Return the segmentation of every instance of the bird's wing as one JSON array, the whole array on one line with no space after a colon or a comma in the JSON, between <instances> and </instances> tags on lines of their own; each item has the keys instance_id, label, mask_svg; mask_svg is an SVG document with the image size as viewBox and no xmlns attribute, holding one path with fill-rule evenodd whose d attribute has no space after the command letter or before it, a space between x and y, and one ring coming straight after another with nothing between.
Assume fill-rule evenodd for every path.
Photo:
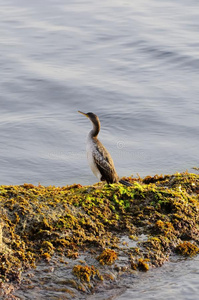
<instances>
[{"instance_id":1,"label":"bird's wing","mask_svg":"<svg viewBox=\"0 0 199 300\"><path fill-rule=\"evenodd\" d=\"M99 143L96 148L93 154L94 161L96 164L102 176L101 178L102 182L104 179L108 183L118 182L118 176L115 169L113 161L110 155L106 149L105 149L101 143Z\"/></svg>"}]
</instances>

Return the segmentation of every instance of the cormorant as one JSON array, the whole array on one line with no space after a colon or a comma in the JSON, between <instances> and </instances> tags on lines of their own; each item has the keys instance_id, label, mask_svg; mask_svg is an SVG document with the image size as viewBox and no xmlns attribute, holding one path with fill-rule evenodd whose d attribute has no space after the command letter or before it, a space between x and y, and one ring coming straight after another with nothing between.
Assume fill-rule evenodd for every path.
<instances>
[{"instance_id":1,"label":"cormorant","mask_svg":"<svg viewBox=\"0 0 199 300\"><path fill-rule=\"evenodd\" d=\"M109 184L110 183L117 183L119 182L125 185L130 186L132 185L128 182L123 180L119 180L119 177L115 169L114 163L108 151L98 139L97 137L99 133L100 129L100 122L98 116L91 112L85 113L78 111L80 113L89 118L93 125L93 129L90 131L88 135L86 149L87 153L87 157L89 165L92 171L99 181L105 181Z\"/></svg>"}]
</instances>

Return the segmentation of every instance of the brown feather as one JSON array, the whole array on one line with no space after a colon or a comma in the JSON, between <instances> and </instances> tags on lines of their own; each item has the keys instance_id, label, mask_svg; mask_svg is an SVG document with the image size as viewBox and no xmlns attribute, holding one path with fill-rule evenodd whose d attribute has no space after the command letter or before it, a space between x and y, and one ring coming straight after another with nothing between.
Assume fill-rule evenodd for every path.
<instances>
[{"instance_id":1,"label":"brown feather","mask_svg":"<svg viewBox=\"0 0 199 300\"><path fill-rule=\"evenodd\" d=\"M97 150L93 153L94 161L102 176L101 175L101 180L104 181L106 181L108 183L114 183L118 182L119 178L115 169L113 161L109 153L99 140L95 139L96 140L92 139L95 141L96 149Z\"/></svg>"}]
</instances>

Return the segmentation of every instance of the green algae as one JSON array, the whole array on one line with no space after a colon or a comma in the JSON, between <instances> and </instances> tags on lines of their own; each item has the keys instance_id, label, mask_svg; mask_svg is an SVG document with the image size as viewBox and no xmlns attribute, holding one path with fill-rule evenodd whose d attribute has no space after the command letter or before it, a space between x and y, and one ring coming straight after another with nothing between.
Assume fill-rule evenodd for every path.
<instances>
[{"instance_id":1,"label":"green algae","mask_svg":"<svg viewBox=\"0 0 199 300\"><path fill-rule=\"evenodd\" d=\"M133 269L145 271L154 266L161 266L169 257L173 253L191 256L197 253L196 247L199 242L199 175L186 172L173 175L148 176L144 179L126 178L132 183L132 187L126 187L119 184L97 184L91 187L76 185L61 187L48 186L48 187L26 184L19 186L0 186L0 215L1 223L0 230L2 234L0 241L0 281L20 281L21 272L36 265L41 258L47 261L56 253L74 260L78 258L80 252L90 253L96 260L96 266L86 266L84 270L78 266L72 272L78 278L83 277L89 270L91 279L94 271L99 263L110 265L119 260L119 255L128 256L128 262L124 269ZM137 240L142 233L148 236L147 240L137 242L137 247L119 247L120 239L124 235Z\"/></svg>"}]
</instances>

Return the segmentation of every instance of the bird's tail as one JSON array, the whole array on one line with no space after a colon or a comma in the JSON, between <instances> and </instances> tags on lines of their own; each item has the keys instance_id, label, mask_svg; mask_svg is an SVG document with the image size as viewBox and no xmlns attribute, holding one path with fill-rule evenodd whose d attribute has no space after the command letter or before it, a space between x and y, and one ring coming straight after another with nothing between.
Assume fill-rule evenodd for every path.
<instances>
[{"instance_id":1,"label":"bird's tail","mask_svg":"<svg viewBox=\"0 0 199 300\"><path fill-rule=\"evenodd\" d=\"M127 186L132 186L132 184L124 180L120 179L119 182L124 185Z\"/></svg>"}]
</instances>

